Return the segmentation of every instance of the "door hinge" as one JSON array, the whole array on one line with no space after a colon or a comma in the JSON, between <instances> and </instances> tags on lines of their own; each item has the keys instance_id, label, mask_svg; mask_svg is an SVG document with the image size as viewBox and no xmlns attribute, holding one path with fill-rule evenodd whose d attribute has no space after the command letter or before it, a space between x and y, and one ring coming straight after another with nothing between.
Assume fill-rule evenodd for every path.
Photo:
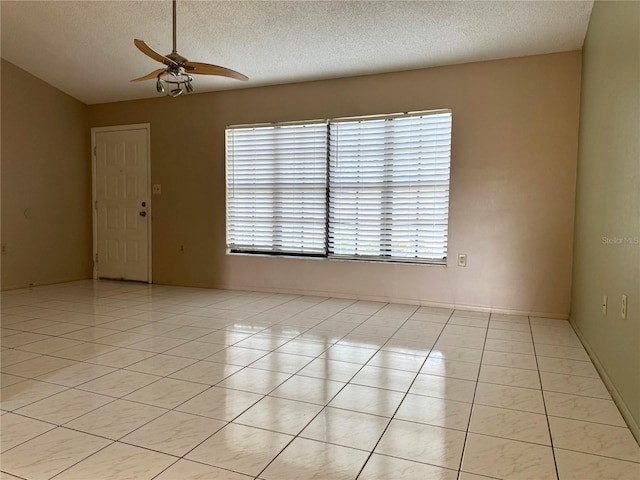
<instances>
[{"instance_id":1,"label":"door hinge","mask_svg":"<svg viewBox=\"0 0 640 480\"><path fill-rule=\"evenodd\" d=\"M94 202L94 209L97 210L98 208L98 202L96 199Z\"/></svg>"},{"instance_id":2,"label":"door hinge","mask_svg":"<svg viewBox=\"0 0 640 480\"><path fill-rule=\"evenodd\" d=\"M96 156L97 154L97 149L95 145L93 148L93 155Z\"/></svg>"},{"instance_id":3,"label":"door hinge","mask_svg":"<svg viewBox=\"0 0 640 480\"><path fill-rule=\"evenodd\" d=\"M97 265L98 261L98 253L96 253L95 256L95 262Z\"/></svg>"}]
</instances>

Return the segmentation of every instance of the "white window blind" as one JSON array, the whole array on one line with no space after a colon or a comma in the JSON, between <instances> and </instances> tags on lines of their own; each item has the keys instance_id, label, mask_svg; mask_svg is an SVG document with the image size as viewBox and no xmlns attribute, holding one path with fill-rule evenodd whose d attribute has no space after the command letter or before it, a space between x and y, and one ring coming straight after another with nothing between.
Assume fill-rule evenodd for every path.
<instances>
[{"instance_id":1,"label":"white window blind","mask_svg":"<svg viewBox=\"0 0 640 480\"><path fill-rule=\"evenodd\" d=\"M314 255L326 253L327 126L326 122L313 123L229 128L226 132L227 180L227 246L232 251L282 253Z\"/></svg>"},{"instance_id":2,"label":"white window blind","mask_svg":"<svg viewBox=\"0 0 640 480\"><path fill-rule=\"evenodd\" d=\"M388 257L388 259L442 261L446 258L451 137L451 111L440 111L432 113L330 122L329 251L331 255L364 258Z\"/></svg>"},{"instance_id":3,"label":"white window blind","mask_svg":"<svg viewBox=\"0 0 640 480\"><path fill-rule=\"evenodd\" d=\"M346 258L441 263L446 262L452 117L449 109L429 112L292 124L229 127L226 134L227 176L227 246L233 252L314 255Z\"/></svg>"}]
</instances>

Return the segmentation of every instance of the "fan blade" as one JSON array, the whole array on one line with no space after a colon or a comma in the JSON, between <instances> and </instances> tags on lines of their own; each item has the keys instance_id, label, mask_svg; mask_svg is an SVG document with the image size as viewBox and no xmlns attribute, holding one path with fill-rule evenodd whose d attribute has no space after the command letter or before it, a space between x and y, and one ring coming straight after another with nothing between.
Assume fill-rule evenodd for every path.
<instances>
[{"instance_id":1,"label":"fan blade","mask_svg":"<svg viewBox=\"0 0 640 480\"><path fill-rule=\"evenodd\" d=\"M177 63L167 57L160 54L152 49L143 41L138 39L134 39L134 43L137 48L143 53L153 59L168 66L177 66Z\"/></svg>"},{"instance_id":2,"label":"fan blade","mask_svg":"<svg viewBox=\"0 0 640 480\"><path fill-rule=\"evenodd\" d=\"M154 79L161 73L165 71L165 69L158 69L142 77L131 80L131 82L141 81L145 80Z\"/></svg>"},{"instance_id":3,"label":"fan blade","mask_svg":"<svg viewBox=\"0 0 640 480\"><path fill-rule=\"evenodd\" d=\"M223 67L206 63L186 61L184 65L185 70L190 74L213 75L228 77L244 81L248 81L248 77L236 71Z\"/></svg>"}]
</instances>

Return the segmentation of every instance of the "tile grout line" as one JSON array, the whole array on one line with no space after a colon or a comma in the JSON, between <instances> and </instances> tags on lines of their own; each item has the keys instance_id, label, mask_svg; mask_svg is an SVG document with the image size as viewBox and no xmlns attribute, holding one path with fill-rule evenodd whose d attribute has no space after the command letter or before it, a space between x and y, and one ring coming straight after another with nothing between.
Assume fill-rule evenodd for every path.
<instances>
[{"instance_id":1,"label":"tile grout line","mask_svg":"<svg viewBox=\"0 0 640 480\"><path fill-rule=\"evenodd\" d=\"M76 430L72 428L63 426L64 425L49 423L56 426L51 430L50 430L19 444L20 445L27 442L32 440L50 431L55 430L55 428L64 428L70 430L79 432L83 434L87 434L92 436L96 436L100 438L104 438L111 441L111 443L102 448L88 456L83 458L77 462L70 466L59 472L52 478L56 477L65 471L71 468L92 456L112 445L116 443L128 444L124 442L120 442L120 438L121 439L133 432L141 428L172 411L174 409L167 409L167 411L157 417L150 420L144 424L138 427L131 432L127 433L118 439L115 440L105 437L91 433L85 432L80 430ZM114 399L113 400L102 406L96 408L88 412L86 412L76 418L80 418L80 417L90 413L123 398L124 396L120 397L110 397ZM75 387L67 387L67 389L56 393L41 399L35 401L21 407L20 408L24 407L53 396L73 389L76 390ZM169 378L165 376L162 376L155 381L149 384L142 387L126 394L125 396L135 392L160 380L164 378ZM175 462L172 463L168 468L184 457L178 457ZM119 367L116 371L120 370L124 370L124 367ZM111 372L96 378L101 378L101 377L115 372ZM81 385L89 382L93 380L89 380L80 384ZM163 454L173 456L164 452L158 452ZM75 420L75 418L66 423L65 424ZM221 429L217 429L212 435L218 431ZM156 450L146 448L148 450L154 451ZM79 363L88 363L86 362L76 362ZM17 447L19 445L15 445L13 448ZM135 446L139 448L145 448L143 447ZM77 390L83 391L85 390L78 389ZM26 418L32 418L31 416ZM133 364L138 363L137 361ZM185 400L187 401L181 403L184 403L189 400ZM94 391L90 393L95 393ZM194 397L198 395L197 393ZM34 380L36 379L30 378ZM36 419L40 421L42 420ZM48 423L50 422L46 422L44 423ZM12 449L8 449L8 451ZM151 358L153 357L148 357ZM64 368L66 367L61 367ZM202 393L205 391L201 392ZM101 395L103 394L98 394ZM147 405L149 404L144 404ZM14 412L9 412L12 413ZM20 415L23 416L25 415Z\"/></svg>"},{"instance_id":2,"label":"tile grout line","mask_svg":"<svg viewBox=\"0 0 640 480\"><path fill-rule=\"evenodd\" d=\"M275 390L285 383L294 376L301 370L307 365L305 365L299 369L296 373L290 375L288 379L281 383L276 386L265 394L259 393L263 397L249 406L230 420L228 421L224 420L227 422L224 426L217 430L213 433L186 452L181 458L185 459L187 455L188 455L193 451L212 437L221 430L226 427L230 424L236 419L242 415L272 393ZM271 350L266 353L261 357L253 361L246 365L241 369L227 377L226 377L199 394L195 395L197 396L217 386L218 384L237 373L238 373L263 358L270 353L274 352L281 347L285 345L291 341L297 338L303 334L299 334L298 336L292 338L284 344L277 347ZM272 459L254 478L258 478L264 471L295 439L299 437L297 433ZM312 417L306 425L301 429L299 433L315 419L326 407L326 405L321 408L317 414ZM344 308L337 312L336 312L317 324L320 324L332 317L336 315L349 306L345 306ZM309 363L314 360L318 358L323 354L331 347L328 347L316 356L314 357L308 357L313 359ZM329 298L321 302L313 305L303 311L309 310L315 306L329 300ZM282 433L267 429L263 429L259 427L250 427L253 428L260 428L260 429L277 433ZM188 401L187 400L176 407L176 408ZM333 344L330 346L334 346L337 342ZM303 312L299 312L295 315L302 313ZM363 323L367 320L362 320L364 321L360 323ZM277 373L284 373L282 372L274 372ZM225 387L217 387L220 388L227 388ZM237 425L244 425L242 424L234 424ZM257 393L255 392L248 392L251 393ZM218 468L222 467L214 466ZM243 390L238 390L239 391L245 391ZM278 397L272 397L275 398L280 398ZM336 395L339 393L337 391ZM281 321L285 321L285 319ZM279 323L275 323L275 325ZM304 331L308 331L308 329Z\"/></svg>"},{"instance_id":3,"label":"tile grout line","mask_svg":"<svg viewBox=\"0 0 640 480\"><path fill-rule=\"evenodd\" d=\"M470 426L476 405L475 400L477 393L478 385L480 382L480 375L482 368L482 359L483 361L491 320L491 313L489 313L487 327L485 331L483 346L477 375L471 405L469 419L467 423L461 456L458 468L458 480L463 473L462 468L464 457L466 452L468 439L470 431Z\"/></svg>"},{"instance_id":4,"label":"tile grout line","mask_svg":"<svg viewBox=\"0 0 640 480\"><path fill-rule=\"evenodd\" d=\"M353 378L367 365L371 358L381 351L384 344L379 347L371 357L365 362L362 365L354 374L349 381L344 384L342 388L335 393L331 398L323 407L287 444L276 456L271 459L267 464L256 476L256 478L260 477L269 467L284 451L287 448L298 438L306 438L299 435L326 409L330 402L338 396L350 383ZM372 317L378 312L383 309L391 303L387 302L384 307L382 307L373 314L368 316L368 318L362 321L358 326L362 325ZM409 319L419 308L417 305L412 314L406 319L402 323L395 331L394 333L398 331ZM357 327L356 325L349 333L353 332ZM366 466L369 456L362 467L363 469L365 464ZM345 334L342 338L344 338L349 335ZM382 436L384 434L384 430L381 435ZM330 443L328 442L320 442L323 443ZM369 454L370 456L373 451Z\"/></svg>"},{"instance_id":5,"label":"tile grout line","mask_svg":"<svg viewBox=\"0 0 640 480\"><path fill-rule=\"evenodd\" d=\"M260 477L277 458L292 444L295 439L299 438L300 433L305 429L326 409L328 405L350 382L344 382L344 384L318 412L317 414L313 416L307 424L274 456L255 476L256 479ZM341 340L350 334L356 328L364 323L374 315L369 315L368 317L353 328L346 334L341 337ZM319 323L324 323L325 321L341 312L349 306L347 306L340 310L321 322ZM351 378L352 379L363 369L367 362L365 362L354 374ZM329 347L313 359L321 358L319 357L332 347ZM388 305L390 304L387 302L384 307L382 307L375 312L376 313ZM276 389L279 387L276 387L264 396L267 396ZM333 344L332 346L337 345L339 341ZM382 347L375 351L377 353ZM287 380L279 385L283 385ZM357 303L357 301L352 303Z\"/></svg>"},{"instance_id":6,"label":"tile grout line","mask_svg":"<svg viewBox=\"0 0 640 480\"><path fill-rule=\"evenodd\" d=\"M538 359L533 331L531 324L531 317L528 317L531 339L533 345L534 355L537 367L538 379L540 383L540 388L544 410L549 436L551 452L553 457L554 466L557 480L561 480L559 474L556 456L550 424L546 403L542 381L541 374L539 367Z\"/></svg>"},{"instance_id":7,"label":"tile grout line","mask_svg":"<svg viewBox=\"0 0 640 480\"><path fill-rule=\"evenodd\" d=\"M420 367L416 372L414 378L407 388L398 404L382 432L356 476L354 480L358 480L360 476L369 462L379 444L389 428L397 413L419 376L422 369L429 358L438 340L442 335L444 331L455 311L453 308L440 332L429 349L429 353L427 354ZM397 332L411 317L410 317L395 331ZM412 317L419 308L418 306L412 315Z\"/></svg>"},{"instance_id":8,"label":"tile grout line","mask_svg":"<svg viewBox=\"0 0 640 480\"><path fill-rule=\"evenodd\" d=\"M89 411L83 413L83 414L68 421L63 424L58 424L41 420L41 419L34 417L30 417L21 413L15 413L15 411L7 411L7 412L27 418L30 418L39 421L43 421L44 423L48 423L55 426L54 429L59 427L71 430L81 432L79 433L87 434L100 437L101 438L106 438L108 437L103 437L99 435L92 433L85 432L81 430L77 430L66 426L65 425L70 422L85 415L89 414L101 408L111 404L118 400L124 400L124 397L129 395L134 392L153 384L163 379L172 378L167 376L158 376L159 378L149 384L143 386L130 392L125 395L118 397L113 397L109 395L101 394L80 389L75 388L86 383L88 383L96 379L101 378L107 375L116 371L125 370L128 365L124 367L117 368L112 372L110 372L90 380L88 380L77 385L72 387L65 385L56 384L51 382L44 382L49 383L55 385L61 386L67 388L61 391L34 401L30 403L23 405L16 410L33 404L38 402L52 397L58 394L72 390L76 390L82 392L94 393L99 395L108 397L112 399L111 401L103 405L97 407ZM175 409L165 409L166 411L161 415L150 420L144 424L139 426L131 432L129 432L122 437L123 438L127 435L145 426L149 423L165 415ZM44 432L36 436L17 445L14 445L12 448L7 450L8 451L18 446L42 435L48 432ZM43 381L36 378L31 377L27 377L27 379L38 381ZM77 361L76 360L76 364L81 363L85 363L90 364L89 362ZM139 402L131 401L137 403L144 405L150 405L143 402ZM194 397L190 397L179 405L188 401ZM155 353L157 354L147 358L153 358L161 353ZM54 370L54 372L66 368L65 366L60 369ZM40 356L49 356L44 354L40 354ZM117 438L115 441L116 442L120 441ZM132 365L140 362L134 362ZM16 363L22 363L21 361ZM193 396L199 395L199 393ZM48 373L53 373L52 371ZM204 394L204 392L199 392ZM46 373L42 375L46 375Z\"/></svg>"}]
</instances>

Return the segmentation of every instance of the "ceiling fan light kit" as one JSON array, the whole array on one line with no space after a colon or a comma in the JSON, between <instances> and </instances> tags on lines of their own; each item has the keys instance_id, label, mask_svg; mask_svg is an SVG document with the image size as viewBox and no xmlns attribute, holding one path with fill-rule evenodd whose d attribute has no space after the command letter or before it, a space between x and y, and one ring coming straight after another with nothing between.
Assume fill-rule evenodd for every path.
<instances>
[{"instance_id":1,"label":"ceiling fan light kit","mask_svg":"<svg viewBox=\"0 0 640 480\"><path fill-rule=\"evenodd\" d=\"M142 40L134 38L134 44L142 53L163 64L164 68L158 69L144 76L130 81L141 81L156 78L156 89L158 93L165 93L165 83L171 89L167 95L173 97L181 96L185 90L189 94L193 91L192 83L193 79L192 74L224 76L244 81L249 80L245 75L230 69L216 65L198 62L192 62L177 53L176 42L176 0L172 0L173 12L173 48L170 54L162 55L152 49Z\"/></svg>"},{"instance_id":2,"label":"ceiling fan light kit","mask_svg":"<svg viewBox=\"0 0 640 480\"><path fill-rule=\"evenodd\" d=\"M193 87L191 84L193 77L184 72L180 71L176 73L172 71L170 73L164 70L157 74L156 89L159 93L165 93L165 88L163 84L170 84L171 88L170 93L166 94L169 96L176 97L182 94L185 89L189 93L193 92Z\"/></svg>"}]
</instances>

